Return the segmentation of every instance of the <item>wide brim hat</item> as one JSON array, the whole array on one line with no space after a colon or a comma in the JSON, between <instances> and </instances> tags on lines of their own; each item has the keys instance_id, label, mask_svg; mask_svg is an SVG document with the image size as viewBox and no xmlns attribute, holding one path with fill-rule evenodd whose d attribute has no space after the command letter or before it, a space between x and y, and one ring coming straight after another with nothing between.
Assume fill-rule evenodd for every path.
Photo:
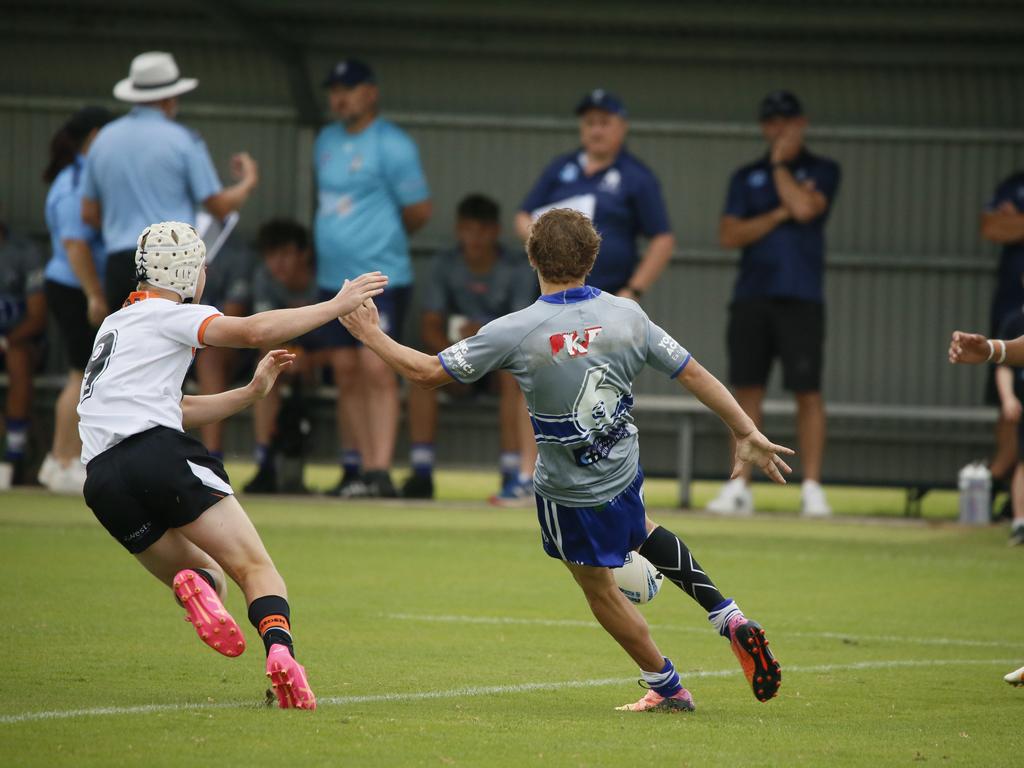
<instances>
[{"instance_id":1,"label":"wide brim hat","mask_svg":"<svg viewBox=\"0 0 1024 768\"><path fill-rule=\"evenodd\" d=\"M194 90L198 85L198 78L182 78L174 58L170 53L154 51L141 54L135 57L131 64L129 77L118 81L113 90L113 95L119 100L131 103L146 103L174 97Z\"/></svg>"}]
</instances>

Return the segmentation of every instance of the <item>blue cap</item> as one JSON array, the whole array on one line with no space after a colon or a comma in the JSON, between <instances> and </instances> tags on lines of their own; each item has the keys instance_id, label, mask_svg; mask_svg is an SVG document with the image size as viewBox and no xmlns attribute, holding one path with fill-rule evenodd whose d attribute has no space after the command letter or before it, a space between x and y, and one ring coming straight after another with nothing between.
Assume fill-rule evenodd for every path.
<instances>
[{"instance_id":1,"label":"blue cap","mask_svg":"<svg viewBox=\"0 0 1024 768\"><path fill-rule=\"evenodd\" d=\"M759 121L763 121L776 117L797 117L803 115L802 105L797 97L791 92L784 90L779 90L768 94L761 101L758 112Z\"/></svg>"},{"instance_id":2,"label":"blue cap","mask_svg":"<svg viewBox=\"0 0 1024 768\"><path fill-rule=\"evenodd\" d=\"M596 89L589 92L580 100L575 109L575 115L581 115L589 109L599 109L607 112L625 117L627 113L625 106L621 99L615 95L603 89Z\"/></svg>"},{"instance_id":3,"label":"blue cap","mask_svg":"<svg viewBox=\"0 0 1024 768\"><path fill-rule=\"evenodd\" d=\"M368 64L358 59L351 58L340 61L334 65L322 83L323 87L327 87L338 84L348 87L354 87L364 83L376 83L375 74Z\"/></svg>"}]
</instances>

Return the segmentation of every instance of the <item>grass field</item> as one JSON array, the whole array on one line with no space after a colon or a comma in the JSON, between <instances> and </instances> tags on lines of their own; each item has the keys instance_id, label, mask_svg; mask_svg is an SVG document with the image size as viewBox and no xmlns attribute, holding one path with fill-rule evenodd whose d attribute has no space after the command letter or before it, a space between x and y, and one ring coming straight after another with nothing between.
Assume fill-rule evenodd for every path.
<instances>
[{"instance_id":1,"label":"grass field","mask_svg":"<svg viewBox=\"0 0 1024 768\"><path fill-rule=\"evenodd\" d=\"M297 646L322 704L315 714L263 708L262 652L253 630L245 656L226 660L199 643L169 595L107 536L80 501L25 491L0 496L0 607L6 617L0 695L0 764L7 766L182 766L186 765L491 766L1019 765L1024 692L1005 685L1000 676L1024 662L1024 613L1015 599L1024 577L1024 552L1008 549L1003 528L966 530L950 524L800 520L780 515L735 520L659 511L654 516L684 537L721 587L766 627L786 675L779 699L760 705L747 688L725 641L714 634L697 605L670 585L645 610L662 650L676 661L698 705L696 713L670 716L615 712L613 707L641 696L632 663L594 623L568 574L542 553L533 510L497 510L467 501L413 505L274 499L243 499L289 584ZM444 476L441 491L449 498L478 498L494 478L463 473ZM843 511L867 513L889 509L868 492L834 492L832 502ZM650 483L651 505L670 504L674 488L667 481ZM950 496L937 495L924 509L933 518L952 512ZM241 620L245 606L234 588L228 605Z\"/></svg>"}]
</instances>

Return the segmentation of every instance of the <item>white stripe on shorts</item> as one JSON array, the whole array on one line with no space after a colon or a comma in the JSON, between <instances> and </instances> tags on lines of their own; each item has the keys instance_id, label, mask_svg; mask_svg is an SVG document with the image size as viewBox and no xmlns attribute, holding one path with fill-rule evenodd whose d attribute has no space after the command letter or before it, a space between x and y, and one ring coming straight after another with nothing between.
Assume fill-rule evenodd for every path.
<instances>
[{"instance_id":1,"label":"white stripe on shorts","mask_svg":"<svg viewBox=\"0 0 1024 768\"><path fill-rule=\"evenodd\" d=\"M233 495L233 491L230 485L225 482L212 471L208 468L186 460L189 467L193 474L205 486L229 495Z\"/></svg>"},{"instance_id":2,"label":"white stripe on shorts","mask_svg":"<svg viewBox=\"0 0 1024 768\"><path fill-rule=\"evenodd\" d=\"M567 561L562 545L562 537L559 524L557 506L555 502L550 500L545 499L544 501L549 517L549 531L552 535L556 547L562 560Z\"/></svg>"}]
</instances>

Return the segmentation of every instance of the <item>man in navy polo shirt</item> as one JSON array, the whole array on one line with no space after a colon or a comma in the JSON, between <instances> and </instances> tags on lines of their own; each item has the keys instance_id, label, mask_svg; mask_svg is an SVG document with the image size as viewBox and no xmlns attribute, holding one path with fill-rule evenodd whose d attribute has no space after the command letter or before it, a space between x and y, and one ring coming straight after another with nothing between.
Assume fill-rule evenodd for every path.
<instances>
[{"instance_id":1,"label":"man in navy polo shirt","mask_svg":"<svg viewBox=\"0 0 1024 768\"><path fill-rule=\"evenodd\" d=\"M810 517L831 514L820 481L825 435L825 412L820 390L825 328L823 284L825 245L824 228L838 189L841 170L835 161L812 153L803 145L807 121L798 98L788 91L776 91L763 98L759 111L760 127L770 150L757 160L738 169L731 178L719 232L721 247L741 249L740 271L734 289L727 334L730 382L741 406L759 427L762 420L761 406L769 373L776 357L782 361L784 387L795 394L803 478L801 511ZM749 471L727 484L707 508L722 513L750 513L753 509Z\"/></svg>"},{"instance_id":2,"label":"man in navy polo shirt","mask_svg":"<svg viewBox=\"0 0 1024 768\"><path fill-rule=\"evenodd\" d=\"M980 233L984 239L1001 245L996 287L991 305L990 324L991 337L997 337L1000 328L1008 315L1019 315L1024 304L1024 170L1014 174L1000 183L981 216ZM989 467L995 480L1006 479L1016 466L1018 456L1017 437L1017 425L1005 419L1001 410L996 429L996 454ZM986 403L993 405L999 405L994 376L990 374L989 385L986 389Z\"/></svg>"},{"instance_id":3,"label":"man in navy polo shirt","mask_svg":"<svg viewBox=\"0 0 1024 768\"><path fill-rule=\"evenodd\" d=\"M600 252L587 283L604 291L636 300L653 285L669 261L675 244L658 179L650 169L626 150L624 144L628 129L624 104L617 96L598 88L585 95L577 106L581 147L555 158L545 169L523 202L516 218L516 232L525 242L533 220L550 208L573 208L590 217L602 238ZM636 239L642 236L648 240L646 252L640 257Z\"/></svg>"}]
</instances>

